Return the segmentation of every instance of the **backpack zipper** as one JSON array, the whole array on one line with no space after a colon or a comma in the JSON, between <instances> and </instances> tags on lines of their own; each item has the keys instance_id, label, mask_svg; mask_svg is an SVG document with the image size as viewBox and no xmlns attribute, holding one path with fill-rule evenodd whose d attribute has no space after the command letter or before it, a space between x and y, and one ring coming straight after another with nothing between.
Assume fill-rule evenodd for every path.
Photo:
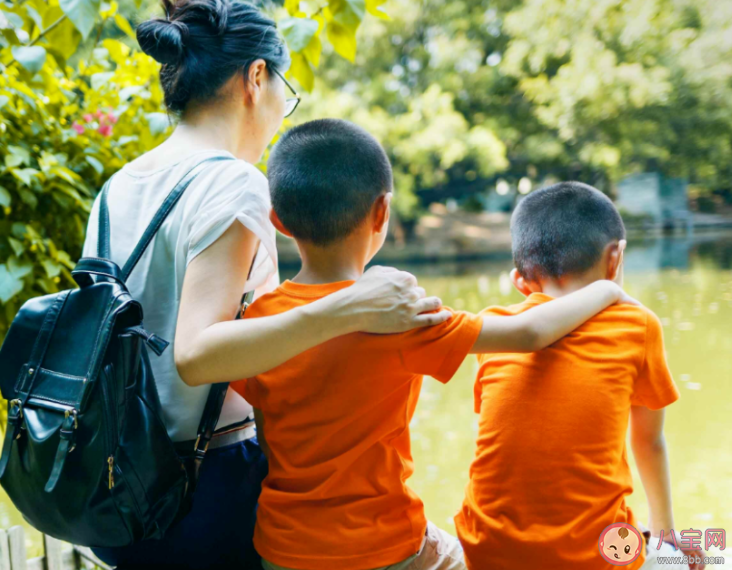
<instances>
[{"instance_id":1,"label":"backpack zipper","mask_svg":"<svg viewBox=\"0 0 732 570\"><path fill-rule=\"evenodd\" d=\"M108 488L111 490L114 486L114 455L116 448L117 422L117 415L116 404L114 400L114 396L110 394L110 390L107 382L111 377L110 371L113 370L113 364L108 364L104 369L104 374L100 376L102 388L102 396L108 413L105 419L106 434L109 453L107 460L108 472Z\"/></svg>"}]
</instances>

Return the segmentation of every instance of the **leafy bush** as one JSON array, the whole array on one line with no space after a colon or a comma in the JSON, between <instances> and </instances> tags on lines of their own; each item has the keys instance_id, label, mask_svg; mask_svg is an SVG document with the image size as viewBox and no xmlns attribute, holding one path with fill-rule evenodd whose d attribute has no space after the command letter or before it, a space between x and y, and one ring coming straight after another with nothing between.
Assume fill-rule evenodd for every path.
<instances>
[{"instance_id":1,"label":"leafy bush","mask_svg":"<svg viewBox=\"0 0 732 570\"><path fill-rule=\"evenodd\" d=\"M92 201L104 180L131 158L161 142L168 124L167 117L161 113L162 92L157 82L158 67L154 61L117 40L105 39L92 49L89 56L72 68L66 61L73 55L82 36L70 18L65 18L49 32L49 27L63 15L57 3L36 1L3 13L10 26L2 30L5 43L1 53L4 70L0 80L0 151L2 155L0 174L0 301L4 305L0 317L0 339L20 306L28 298L76 286L70 273L80 255ZM132 30L111 5L101 17L116 22L119 27L131 34ZM22 46L21 39L26 35L39 39L31 46Z\"/></svg>"}]
</instances>

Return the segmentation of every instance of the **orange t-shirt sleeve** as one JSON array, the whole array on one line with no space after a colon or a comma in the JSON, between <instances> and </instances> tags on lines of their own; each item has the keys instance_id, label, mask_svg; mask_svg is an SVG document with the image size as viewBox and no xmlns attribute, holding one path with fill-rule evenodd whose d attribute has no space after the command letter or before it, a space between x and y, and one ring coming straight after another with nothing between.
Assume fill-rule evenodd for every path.
<instances>
[{"instance_id":1,"label":"orange t-shirt sleeve","mask_svg":"<svg viewBox=\"0 0 732 570\"><path fill-rule=\"evenodd\" d=\"M258 390L258 384L255 378L250 379L243 379L231 383L230 386L236 392L242 396L245 400L255 408L261 408Z\"/></svg>"},{"instance_id":2,"label":"orange t-shirt sleeve","mask_svg":"<svg viewBox=\"0 0 732 570\"><path fill-rule=\"evenodd\" d=\"M482 328L483 321L482 317L465 312L448 309L453 313L452 318L444 323L437 325L414 330L403 334L400 350L403 362L407 370L416 374L429 375L444 383L450 380L469 353L475 343Z\"/></svg>"},{"instance_id":3,"label":"orange t-shirt sleeve","mask_svg":"<svg viewBox=\"0 0 732 570\"><path fill-rule=\"evenodd\" d=\"M661 322L654 313L648 310L646 329L645 352L644 357L635 386L634 393L631 400L632 405L644 406L652 410L660 409L676 401L679 397L679 392L671 376L666 359Z\"/></svg>"}]
</instances>

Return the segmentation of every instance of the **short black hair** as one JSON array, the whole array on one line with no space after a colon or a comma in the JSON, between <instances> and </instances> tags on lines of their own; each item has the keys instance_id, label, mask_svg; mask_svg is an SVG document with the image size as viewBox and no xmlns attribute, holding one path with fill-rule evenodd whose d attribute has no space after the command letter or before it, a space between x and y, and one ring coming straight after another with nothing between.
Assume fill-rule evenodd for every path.
<instances>
[{"instance_id":1,"label":"short black hair","mask_svg":"<svg viewBox=\"0 0 732 570\"><path fill-rule=\"evenodd\" d=\"M603 193L589 185L578 182L562 182L533 192L521 201L513 214L511 221L512 248L515 266L522 277L530 281L549 278L557 279L567 275L579 275L589 270L600 260L604 248L611 242L625 239L626 233L620 214L610 199Z\"/></svg>"},{"instance_id":2,"label":"short black hair","mask_svg":"<svg viewBox=\"0 0 732 570\"><path fill-rule=\"evenodd\" d=\"M378 197L392 190L392 169L386 153L377 140L365 130L348 121L336 119L319 119L302 124L287 131L274 146L268 161L267 170L273 209L286 229L296 238L320 246L326 246L345 238L364 220Z\"/></svg>"}]
</instances>

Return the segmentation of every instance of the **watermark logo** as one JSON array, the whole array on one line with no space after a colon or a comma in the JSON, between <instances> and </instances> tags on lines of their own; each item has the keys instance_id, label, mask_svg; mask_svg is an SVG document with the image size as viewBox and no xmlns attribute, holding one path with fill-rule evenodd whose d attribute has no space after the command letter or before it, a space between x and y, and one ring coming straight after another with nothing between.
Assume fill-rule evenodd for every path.
<instances>
[{"instance_id":1,"label":"watermark logo","mask_svg":"<svg viewBox=\"0 0 732 570\"><path fill-rule=\"evenodd\" d=\"M691 528L680 532L680 540L677 541L676 534L672 528L668 538L665 542L672 543L675 549L688 550L701 550L702 538L702 531ZM724 551L726 547L726 530L719 528L710 529L705 529L704 538L704 549L708 550L711 546L715 546ZM662 529L657 547L659 551L664 541L664 531Z\"/></svg>"},{"instance_id":2,"label":"watermark logo","mask_svg":"<svg viewBox=\"0 0 732 570\"><path fill-rule=\"evenodd\" d=\"M629 564L638 559L644 544L642 537L638 530L631 525L619 522L610 525L605 528L601 534L598 545L600 553L604 560L613 565L620 566L624 566Z\"/></svg>"}]
</instances>

